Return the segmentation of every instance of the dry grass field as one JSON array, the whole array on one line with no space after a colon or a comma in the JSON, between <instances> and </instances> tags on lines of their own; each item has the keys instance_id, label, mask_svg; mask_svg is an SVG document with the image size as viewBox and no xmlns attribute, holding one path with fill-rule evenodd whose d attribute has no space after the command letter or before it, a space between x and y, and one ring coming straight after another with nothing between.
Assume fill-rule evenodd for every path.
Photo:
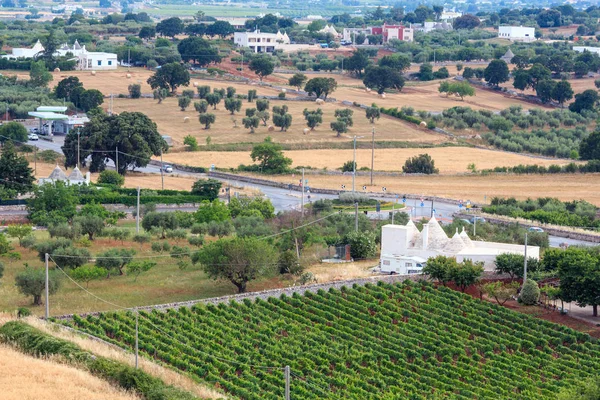
<instances>
[{"instance_id":1,"label":"dry grass field","mask_svg":"<svg viewBox=\"0 0 600 400\"><path fill-rule=\"evenodd\" d=\"M171 136L176 144L182 144L184 136L191 135L197 138L199 144L204 144L209 135L213 144L249 142L260 142L270 135L276 142L295 143L309 143L347 141L347 137L337 138L335 133L329 127L330 122L334 120L334 110L344 107L337 104L326 103L320 106L310 102L271 101L270 106L286 104L293 117L292 126L287 132L282 132L277 128L271 132L262 123L252 135L243 126L242 121L245 115L245 109L255 107L255 103L243 102L241 111L232 116L225 108L222 101L215 110L209 110L216 115L216 121L208 131L198 121L198 114L192 105L182 112L178 106L176 98L167 98L160 104L150 99L114 99L114 110L118 112L138 110L143 112L156 122L160 133ZM377 140L388 140L427 143L438 143L446 141L446 137L387 116L384 116L374 124ZM368 135L361 140L370 141L372 127L361 109L354 108L354 125L346 135ZM311 109L321 108L323 112L323 123L307 136L302 133L307 124L301 112L306 108ZM185 117L189 117L189 122L184 122ZM233 127L236 120L237 128Z\"/></svg>"},{"instance_id":2,"label":"dry grass field","mask_svg":"<svg viewBox=\"0 0 600 400\"><path fill-rule=\"evenodd\" d=\"M369 176L357 176L356 181L356 187L360 188L364 185L368 186L367 191L381 193L381 187L386 187L388 193L424 195L437 196L454 199L468 199L477 203L489 202L492 197L514 197L518 199L545 197L555 197L565 201L584 199L600 207L600 174L575 174L571 175L509 175L481 176L477 175L449 176L440 175L430 176L411 176L389 177L376 176L374 180L374 186L369 186ZM341 189L341 184L345 185L347 190L351 187L352 179L351 175L339 176L315 175L308 175L310 186L316 188L322 188ZM286 183L296 182L297 178L290 175L268 177L270 179Z\"/></svg>"},{"instance_id":3,"label":"dry grass field","mask_svg":"<svg viewBox=\"0 0 600 400\"><path fill-rule=\"evenodd\" d=\"M484 149L461 147L440 147L424 149L413 148L401 149L376 149L375 154L375 171L400 171L406 159L419 154L426 153L431 155L441 174L455 174L466 173L468 164L474 163L478 169L488 169L500 166L513 166L521 164L535 164L547 166L551 164L568 164L570 160L545 159L529 157L529 156ZM225 168L236 167L240 164L252 164L249 152L188 152L182 153L164 154L163 159L169 162L208 167L212 164L219 168ZM314 168L334 170L341 167L343 163L353 159L353 150L300 150L298 151L286 151L285 155L293 160L293 166L309 166ZM371 150L365 149L358 149L356 153L357 167L371 167Z\"/></svg>"},{"instance_id":4,"label":"dry grass field","mask_svg":"<svg viewBox=\"0 0 600 400\"><path fill-rule=\"evenodd\" d=\"M107 382L93 376L89 373L51 360L37 359L6 346L0 344L0 397L4 400L83 400L135 400L140 398L132 394L122 391L112 386Z\"/></svg>"}]
</instances>

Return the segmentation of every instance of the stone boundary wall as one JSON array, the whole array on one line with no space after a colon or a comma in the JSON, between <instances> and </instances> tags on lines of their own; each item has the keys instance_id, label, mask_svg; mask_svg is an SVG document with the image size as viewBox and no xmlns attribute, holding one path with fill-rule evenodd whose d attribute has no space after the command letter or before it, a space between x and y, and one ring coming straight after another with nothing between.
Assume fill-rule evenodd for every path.
<instances>
[{"instance_id":1,"label":"stone boundary wall","mask_svg":"<svg viewBox=\"0 0 600 400\"><path fill-rule=\"evenodd\" d=\"M285 288L246 293L188 301L138 307L137 310L146 311L163 311L171 309L177 309L181 307L189 307L199 304L211 304L215 305L232 301L240 302L246 299L253 301L257 299L265 300L271 297L279 297L283 294L290 296L296 293L302 295L308 292L315 293L319 290L340 289L344 286L349 287L356 285L362 286L370 283L375 284L380 281L388 283L397 283L409 280L415 282L424 279L424 275L419 274L411 275L378 275L373 277L332 282L302 286L297 286ZM500 279L506 277L503 275L499 275L491 271L487 271L482 274L482 279ZM72 318L74 314L68 314L60 316L52 317L59 320L68 320ZM78 315L83 318L89 315L96 316L102 312L92 312Z\"/></svg>"}]
</instances>

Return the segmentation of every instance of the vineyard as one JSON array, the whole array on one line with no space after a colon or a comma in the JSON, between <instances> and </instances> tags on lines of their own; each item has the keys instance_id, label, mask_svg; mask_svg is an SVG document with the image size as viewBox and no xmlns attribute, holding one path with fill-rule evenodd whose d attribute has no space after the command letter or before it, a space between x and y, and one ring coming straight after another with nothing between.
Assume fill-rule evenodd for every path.
<instances>
[{"instance_id":1,"label":"vineyard","mask_svg":"<svg viewBox=\"0 0 600 400\"><path fill-rule=\"evenodd\" d=\"M214 305L201 305L164 312L139 312L139 349L147 356L186 372L238 398L245 399L279 399L283 397L284 385L283 366L290 365L292 374L291 397L297 399L415 399L424 398L489 399L554 399L561 388L574 386L576 380L590 376L600 369L600 344L589 336L570 329L508 310L443 287L437 289L429 284L406 281L400 284L377 284L273 298ZM130 312L110 312L96 316L76 317L67 324L131 350L135 342L135 315Z\"/></svg>"}]
</instances>

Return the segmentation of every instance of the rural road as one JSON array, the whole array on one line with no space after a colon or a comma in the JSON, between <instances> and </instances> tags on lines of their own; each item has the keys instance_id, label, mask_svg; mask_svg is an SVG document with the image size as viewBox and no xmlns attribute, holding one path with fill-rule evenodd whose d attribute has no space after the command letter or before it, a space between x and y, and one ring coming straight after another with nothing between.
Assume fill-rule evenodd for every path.
<instances>
[{"instance_id":1,"label":"rural road","mask_svg":"<svg viewBox=\"0 0 600 400\"><path fill-rule=\"evenodd\" d=\"M283 189L233 180L219 179L223 182L237 187L242 187L262 192L265 196L271 200L276 212L294 210L299 210L301 205L301 198L300 193ZM419 200L409 199L408 198L405 211L411 214L413 218L417 217L430 217L432 204L427 200L421 208ZM61 147L64 142L64 136L54 136L54 142L50 142L42 140L36 141L29 141L28 144L37 147L42 150L52 150L61 154L63 153ZM436 215L441 216L442 220L461 210L456 204L437 201L433 205ZM576 245L593 246L598 244L590 242L549 235L550 247L558 247L562 243L566 243L569 245ZM338 197L336 195L318 194L310 193L310 201L305 193L305 203L322 199L333 199ZM141 172L161 174L159 166L149 165L147 167L136 169ZM206 178L206 174L180 171L175 170L178 175L191 176L201 178ZM1 210L0 215L26 215L27 211L9 211ZM169 211L174 210L171 208L159 208L158 211ZM114 167L113 162L106 164L110 167ZM373 198L383 200L381 197L373 196ZM181 211L194 211L185 209ZM384 200L389 201L389 197Z\"/></svg>"}]
</instances>

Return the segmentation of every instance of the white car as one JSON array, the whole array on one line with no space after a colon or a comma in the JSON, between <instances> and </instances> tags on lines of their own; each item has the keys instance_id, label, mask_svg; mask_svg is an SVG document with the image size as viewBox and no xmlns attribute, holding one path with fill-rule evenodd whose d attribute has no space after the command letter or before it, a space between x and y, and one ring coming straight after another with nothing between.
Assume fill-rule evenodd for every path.
<instances>
[{"instance_id":1,"label":"white car","mask_svg":"<svg viewBox=\"0 0 600 400\"><path fill-rule=\"evenodd\" d=\"M528 230L528 231L533 232L543 233L545 231L541 228L537 227L530 227Z\"/></svg>"},{"instance_id":2,"label":"white car","mask_svg":"<svg viewBox=\"0 0 600 400\"><path fill-rule=\"evenodd\" d=\"M172 173L173 171L173 170L172 166L168 165L164 165L163 167L163 171L167 173Z\"/></svg>"},{"instance_id":3,"label":"white car","mask_svg":"<svg viewBox=\"0 0 600 400\"><path fill-rule=\"evenodd\" d=\"M39 140L39 139L38 135L34 133L30 133L29 135L28 133L28 140L35 141Z\"/></svg>"}]
</instances>

